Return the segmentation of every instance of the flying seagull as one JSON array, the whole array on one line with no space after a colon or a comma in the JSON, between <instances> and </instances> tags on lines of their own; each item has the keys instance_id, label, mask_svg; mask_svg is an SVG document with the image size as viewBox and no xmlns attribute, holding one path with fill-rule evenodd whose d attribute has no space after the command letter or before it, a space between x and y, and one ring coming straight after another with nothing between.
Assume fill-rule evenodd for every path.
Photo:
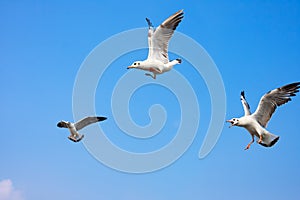
<instances>
[{"instance_id":1,"label":"flying seagull","mask_svg":"<svg viewBox=\"0 0 300 200\"><path fill-rule=\"evenodd\" d=\"M261 146L270 147L274 145L278 140L279 136L273 134L266 130L267 125L270 119L278 106L280 106L290 101L292 96L296 96L295 93L299 92L300 82L295 82L297 83L292 83L268 92L261 98L258 107L255 112L251 115L250 107L245 98L244 90L241 93L241 100L243 107L245 115L239 118L235 118L226 121L231 123L230 127L237 126L246 128L251 135L252 139L248 145L246 146L245 150L249 149L254 140L255 135L258 139L257 143L258 142Z\"/></svg>"},{"instance_id":2,"label":"flying seagull","mask_svg":"<svg viewBox=\"0 0 300 200\"><path fill-rule=\"evenodd\" d=\"M107 119L106 117L86 117L75 123L64 121L62 121L58 122L57 127L62 128L68 128L70 132L70 136L68 137L71 141L75 142L79 142L84 136L83 134L78 134L80 133L76 132L87 126L93 123L100 122L98 121L103 121Z\"/></svg>"},{"instance_id":3,"label":"flying seagull","mask_svg":"<svg viewBox=\"0 0 300 200\"><path fill-rule=\"evenodd\" d=\"M148 58L143 61L136 61L130 66L126 69L134 68L143 70L151 72L153 74L147 73L144 75L150 76L154 79L156 79L156 75L169 71L173 68L174 65L182 63L180 58L170 61L169 62L168 55L168 44L175 30L178 25L182 20L183 16L183 10L180 10L171 16L163 22L160 26L155 29L149 19L147 17L146 19L149 28L148 33L148 47L149 45Z\"/></svg>"}]
</instances>

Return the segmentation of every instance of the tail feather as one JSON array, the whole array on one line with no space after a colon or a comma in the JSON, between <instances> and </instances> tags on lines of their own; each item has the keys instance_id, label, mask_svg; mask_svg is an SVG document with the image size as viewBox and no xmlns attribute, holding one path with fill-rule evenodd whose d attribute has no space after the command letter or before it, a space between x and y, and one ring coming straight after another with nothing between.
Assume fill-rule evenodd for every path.
<instances>
[{"instance_id":1,"label":"tail feather","mask_svg":"<svg viewBox=\"0 0 300 200\"><path fill-rule=\"evenodd\" d=\"M271 133L265 133L267 134L263 134L263 138L261 143L259 143L263 146L267 147L271 147L278 142L278 141L280 137Z\"/></svg>"},{"instance_id":2,"label":"tail feather","mask_svg":"<svg viewBox=\"0 0 300 200\"><path fill-rule=\"evenodd\" d=\"M84 135L82 134L78 134L78 136L75 136L71 135L68 137L71 141L76 142L77 142L81 141L84 137Z\"/></svg>"}]
</instances>

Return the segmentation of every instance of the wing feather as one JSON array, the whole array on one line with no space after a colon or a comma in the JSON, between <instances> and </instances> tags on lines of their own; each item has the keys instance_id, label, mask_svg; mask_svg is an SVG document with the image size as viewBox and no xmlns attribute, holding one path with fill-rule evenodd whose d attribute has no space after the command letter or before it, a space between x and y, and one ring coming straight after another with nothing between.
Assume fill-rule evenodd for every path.
<instances>
[{"instance_id":1,"label":"wing feather","mask_svg":"<svg viewBox=\"0 0 300 200\"><path fill-rule=\"evenodd\" d=\"M266 127L270 119L278 106L280 106L290 101L292 96L296 96L295 92L296 93L299 92L300 85L300 81L295 83L289 84L279 88L270 91L264 95L261 99L258 107L254 114L253 114L256 119L260 124L261 126Z\"/></svg>"},{"instance_id":2,"label":"wing feather","mask_svg":"<svg viewBox=\"0 0 300 200\"><path fill-rule=\"evenodd\" d=\"M245 115L246 116L247 115L251 115L250 108L250 107L247 101L246 100L244 91L242 91L241 94L241 100L243 107Z\"/></svg>"},{"instance_id":3,"label":"wing feather","mask_svg":"<svg viewBox=\"0 0 300 200\"><path fill-rule=\"evenodd\" d=\"M168 44L174 32L178 25L182 20L183 16L183 10L180 10L171 16L167 19L155 30L149 26L148 37L149 51L148 55L148 59L160 60L164 63L168 63L169 62L168 55Z\"/></svg>"},{"instance_id":4,"label":"wing feather","mask_svg":"<svg viewBox=\"0 0 300 200\"><path fill-rule=\"evenodd\" d=\"M87 117L82 119L74 124L77 131L93 123L94 123L108 119L105 117L99 117L95 116L97 117Z\"/></svg>"}]
</instances>

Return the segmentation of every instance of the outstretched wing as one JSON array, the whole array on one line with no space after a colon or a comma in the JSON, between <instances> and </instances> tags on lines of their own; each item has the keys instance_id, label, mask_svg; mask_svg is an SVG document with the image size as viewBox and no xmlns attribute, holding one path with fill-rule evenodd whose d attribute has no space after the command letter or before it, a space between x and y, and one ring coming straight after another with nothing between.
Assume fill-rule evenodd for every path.
<instances>
[{"instance_id":1,"label":"outstretched wing","mask_svg":"<svg viewBox=\"0 0 300 200\"><path fill-rule=\"evenodd\" d=\"M290 101L292 96L296 96L297 95L295 93L299 92L300 85L300 81L295 83L289 84L279 88L270 91L261 98L259 105L257 109L253 115L258 122L259 122L261 126L266 127L268 122L272 116L278 106L280 106Z\"/></svg>"},{"instance_id":2,"label":"outstretched wing","mask_svg":"<svg viewBox=\"0 0 300 200\"><path fill-rule=\"evenodd\" d=\"M244 91L242 91L241 94L241 100L243 107L245 116L250 115L251 115L250 108L250 107L247 101L246 100Z\"/></svg>"},{"instance_id":3,"label":"outstretched wing","mask_svg":"<svg viewBox=\"0 0 300 200\"><path fill-rule=\"evenodd\" d=\"M183 10L180 10L171 16L167 19L155 30L153 28L151 23L149 19L146 19L148 23L149 28L148 35L148 42L149 46L148 59L159 60L164 63L168 63L169 62L168 55L168 44L175 30L178 25L182 20L183 16Z\"/></svg>"},{"instance_id":4,"label":"outstretched wing","mask_svg":"<svg viewBox=\"0 0 300 200\"><path fill-rule=\"evenodd\" d=\"M95 116L97 117L87 117L79 121L74 124L77 131L93 123L94 123L108 119L105 117L99 117Z\"/></svg>"},{"instance_id":5,"label":"outstretched wing","mask_svg":"<svg viewBox=\"0 0 300 200\"><path fill-rule=\"evenodd\" d=\"M154 33L155 29L151 21L149 20L151 19L146 18L146 20L148 24L148 45L149 49L148 54L148 58L151 58L153 53L152 37L153 33Z\"/></svg>"}]
</instances>

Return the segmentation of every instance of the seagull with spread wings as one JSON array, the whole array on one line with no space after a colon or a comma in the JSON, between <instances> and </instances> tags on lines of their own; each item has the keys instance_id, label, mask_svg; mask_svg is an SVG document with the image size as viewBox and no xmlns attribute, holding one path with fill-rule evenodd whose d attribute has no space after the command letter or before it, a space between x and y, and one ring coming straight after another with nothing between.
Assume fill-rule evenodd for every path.
<instances>
[{"instance_id":1,"label":"seagull with spread wings","mask_svg":"<svg viewBox=\"0 0 300 200\"><path fill-rule=\"evenodd\" d=\"M160 26L155 29L149 19L147 17L146 19L149 28L148 33L148 42L149 50L147 59L143 61L136 61L130 66L126 69L134 68L143 70L151 72L153 74L147 73L144 75L150 76L154 79L156 79L156 75L169 71L173 68L174 65L182 63L180 58L170 61L169 62L168 53L168 44L175 30L178 25L182 20L183 16L183 10L180 10L171 16L163 22Z\"/></svg>"},{"instance_id":2,"label":"seagull with spread wings","mask_svg":"<svg viewBox=\"0 0 300 200\"><path fill-rule=\"evenodd\" d=\"M267 125L270 119L278 106L280 106L290 101L292 96L296 96L295 93L299 92L300 82L295 82L297 83L292 83L268 92L261 98L258 107L255 112L251 114L249 105L245 98L244 91L241 92L241 100L244 110L245 115L240 118L235 118L226 121L231 123L230 127L235 126L243 127L248 130L252 137L252 139L248 145L246 146L245 150L249 149L251 145L254 141L254 137L258 138L257 142L261 145L266 147L270 147L274 145L278 140L279 136L273 134L266 130Z\"/></svg>"},{"instance_id":3,"label":"seagull with spread wings","mask_svg":"<svg viewBox=\"0 0 300 200\"><path fill-rule=\"evenodd\" d=\"M78 131L87 126L93 123L100 122L98 121L103 121L107 119L106 117L86 117L75 123L64 121L62 121L58 122L57 127L62 128L68 128L70 132L70 136L68 137L71 141L75 142L79 142L84 136L83 134L79 134Z\"/></svg>"}]
</instances>

